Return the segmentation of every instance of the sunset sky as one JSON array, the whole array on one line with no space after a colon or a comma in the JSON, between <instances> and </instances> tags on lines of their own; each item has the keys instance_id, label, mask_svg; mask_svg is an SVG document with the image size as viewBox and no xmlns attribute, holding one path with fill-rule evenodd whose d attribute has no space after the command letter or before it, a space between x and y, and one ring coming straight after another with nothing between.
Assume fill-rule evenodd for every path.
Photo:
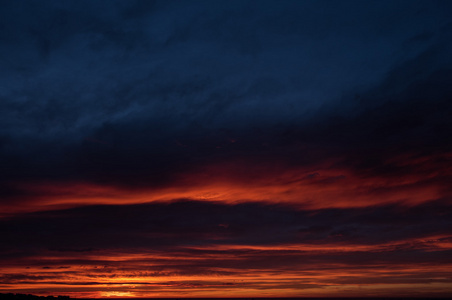
<instances>
[{"instance_id":1,"label":"sunset sky","mask_svg":"<svg viewBox=\"0 0 452 300\"><path fill-rule=\"evenodd\" d=\"M409 296L452 297L452 1L377 0L335 1L215 1L13 0L0 3L0 293L29 293L39 295L67 295L75 298L138 297L324 297Z\"/></svg>"}]
</instances>

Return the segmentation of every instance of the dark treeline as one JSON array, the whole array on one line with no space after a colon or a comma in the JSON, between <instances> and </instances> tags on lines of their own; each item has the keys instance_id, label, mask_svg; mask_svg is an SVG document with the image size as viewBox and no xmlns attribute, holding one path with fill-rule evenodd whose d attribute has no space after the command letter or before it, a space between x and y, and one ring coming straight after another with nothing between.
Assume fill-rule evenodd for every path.
<instances>
[{"instance_id":1,"label":"dark treeline","mask_svg":"<svg viewBox=\"0 0 452 300\"><path fill-rule=\"evenodd\" d=\"M39 296L28 294L24 294L4 293L0 293L0 299L3 300L53 300L68 300L71 298L68 296L56 296L58 297L52 296Z\"/></svg>"}]
</instances>

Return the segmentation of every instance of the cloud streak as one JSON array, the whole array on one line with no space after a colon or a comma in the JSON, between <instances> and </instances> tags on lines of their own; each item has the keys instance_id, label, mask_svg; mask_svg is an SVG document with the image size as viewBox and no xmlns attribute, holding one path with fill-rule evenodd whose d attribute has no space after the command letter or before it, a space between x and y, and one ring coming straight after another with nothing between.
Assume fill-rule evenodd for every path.
<instances>
[{"instance_id":1,"label":"cloud streak","mask_svg":"<svg viewBox=\"0 0 452 300\"><path fill-rule=\"evenodd\" d=\"M286 206L262 204L215 204L208 202L180 201L176 202L126 206L96 206L29 214L2 220L2 238L6 247L2 247L2 289L20 291L27 288L38 291L40 287L46 286L50 289L59 286L65 291L77 290L79 286L92 288L92 293L80 289L77 295L106 296L112 285L116 291L128 291L137 296L152 293L177 296L194 287L196 296L206 293L219 296L223 293L249 291L261 295L277 295L276 289L285 289L287 295L296 295L302 289L308 295L327 295L331 286L336 286L338 295L349 296L354 294L346 289L357 285L364 286L369 295L381 295L379 284L395 290L407 284L422 289L430 285L438 287L437 296L449 286L452 244L450 204L444 203L426 204L410 208L402 206L383 206L376 208L325 209L312 211L299 210ZM394 294L402 297L408 291L402 288Z\"/></svg>"}]
</instances>

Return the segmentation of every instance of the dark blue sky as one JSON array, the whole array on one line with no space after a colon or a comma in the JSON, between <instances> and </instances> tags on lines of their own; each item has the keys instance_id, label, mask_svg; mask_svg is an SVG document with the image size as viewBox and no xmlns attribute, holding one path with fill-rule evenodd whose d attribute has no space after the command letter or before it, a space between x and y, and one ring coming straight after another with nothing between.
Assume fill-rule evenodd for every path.
<instances>
[{"instance_id":1,"label":"dark blue sky","mask_svg":"<svg viewBox=\"0 0 452 300\"><path fill-rule=\"evenodd\" d=\"M452 230L448 214L452 201L452 1L128 1L0 1L0 219L9 243L0 247L0 261L13 261L0 273L8 284L0 286L0 290L20 290L23 283L35 281L36 287L61 276L57 272L50 277L31 270L22 280L18 266L44 255L70 253L91 267L103 264L82 253L96 251L107 257L163 248L176 256L188 246L206 247L298 245L335 248L342 244L373 248L361 256L348 253L322 257L312 256L312 264L337 262L339 266L330 274L354 264L353 257L368 259L367 269L377 268L381 247L402 247L401 252L385 258L383 265L390 266L409 251L411 259L383 279L369 279L369 295L407 295L402 285L388 290L372 283L411 280L428 296L427 278L433 278L439 295L451 295L450 274L434 266L450 264ZM269 255L281 264L272 265L275 284L288 291L303 287L317 289L310 294L333 296L324 289L330 284L345 285L338 295L368 295L349 286L363 282L353 277L315 282L283 283L276 274L288 268L284 251ZM191 267L176 266L166 273L204 276L226 268L222 263L201 267L194 258ZM434 270L430 273L399 271L418 261ZM109 296L98 291L77 289L69 285L64 291L87 296ZM242 263L265 268L265 258L255 257ZM262 282L251 282L247 288L259 295ZM35 288L38 293L57 293L57 288ZM229 274L242 274L240 266L233 264ZM130 264L130 270L118 270L125 273L138 268L124 258L124 265ZM77 276L86 283L91 277L80 271ZM133 295L149 296L147 288ZM55 264L71 265L65 258ZM86 228L94 228L85 239ZM106 220L124 219L121 224ZM257 233L257 228L265 228L265 233Z\"/></svg>"},{"instance_id":2,"label":"dark blue sky","mask_svg":"<svg viewBox=\"0 0 452 300\"><path fill-rule=\"evenodd\" d=\"M58 165L64 160L73 160L86 155L87 138L113 144L125 152L127 147L148 153L173 152L167 149L173 141L184 139L194 144L217 143L227 135L245 135L245 139L256 137L252 130L262 130L264 135L279 134L288 128L302 131L303 139L318 139L329 143L328 131L338 128L335 122L348 123L338 134L360 142L361 137L375 134L372 127L388 126L392 132L383 134L385 138L402 130L401 137L419 135L422 139L438 133L434 126L450 126L448 106L435 105L450 94L448 87L451 63L451 4L447 1L226 1L157 2L151 1L6 1L2 3L0 40L1 68L1 157L7 162L28 160L32 163ZM425 97L413 104L410 99L422 83ZM371 113L368 126L362 129L360 117ZM11 173L26 171L13 163ZM443 86L438 86L435 76L443 78Z\"/></svg>"}]
</instances>

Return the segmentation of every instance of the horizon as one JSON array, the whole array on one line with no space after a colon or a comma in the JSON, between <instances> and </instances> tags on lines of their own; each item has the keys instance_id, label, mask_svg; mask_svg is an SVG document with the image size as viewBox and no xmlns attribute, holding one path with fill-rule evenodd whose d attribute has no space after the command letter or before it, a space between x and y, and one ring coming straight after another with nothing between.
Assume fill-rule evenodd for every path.
<instances>
[{"instance_id":1,"label":"horizon","mask_svg":"<svg viewBox=\"0 0 452 300\"><path fill-rule=\"evenodd\" d=\"M443 297L381 297L256 297L244 298L214 297L194 298L190 297L174 298L167 298L169 297L164 298L146 297L133 297L125 298L111 297L109 298L73 298L76 299L87 299L85 300L94 299L115 299L119 300L124 299L157 299L155 300L162 299L202 299L206 300L211 299L307 299L305 300L314 299L372 299L377 300L384 299L388 300L405 299L417 299L421 300L432 299L447 299ZM21 294L13 294L16 296L31 296L32 299L49 298L46 296L41 296ZM58 295L60 296L49 296L57 299L68 296L64 296ZM0 293L0 296L6 295L1 293ZM19 299L24 299L23 297Z\"/></svg>"}]
</instances>

